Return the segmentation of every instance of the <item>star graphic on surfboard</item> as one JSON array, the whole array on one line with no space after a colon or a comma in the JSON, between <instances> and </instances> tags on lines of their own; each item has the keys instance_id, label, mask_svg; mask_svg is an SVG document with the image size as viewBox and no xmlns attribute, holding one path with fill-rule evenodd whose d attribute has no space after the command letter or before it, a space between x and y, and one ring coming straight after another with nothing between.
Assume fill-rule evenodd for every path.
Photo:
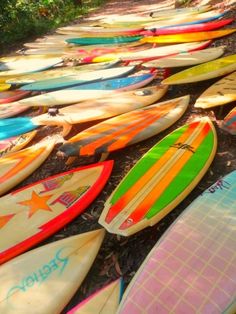
<instances>
[{"instance_id":1,"label":"star graphic on surfboard","mask_svg":"<svg viewBox=\"0 0 236 314\"><path fill-rule=\"evenodd\" d=\"M37 212L37 211L42 210L48 211L52 211L50 207L47 205L47 201L51 198L52 195L43 196L39 196L34 190L32 193L31 199L30 199L23 201L17 203L21 205L27 206L30 208L29 211L29 218Z\"/></svg>"}]
</instances>

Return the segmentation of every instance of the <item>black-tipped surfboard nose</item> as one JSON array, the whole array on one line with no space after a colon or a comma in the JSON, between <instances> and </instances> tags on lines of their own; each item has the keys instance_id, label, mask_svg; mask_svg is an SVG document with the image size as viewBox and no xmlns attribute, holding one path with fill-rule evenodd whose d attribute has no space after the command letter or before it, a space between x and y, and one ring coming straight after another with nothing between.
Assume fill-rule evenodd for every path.
<instances>
[{"instance_id":1,"label":"black-tipped surfboard nose","mask_svg":"<svg viewBox=\"0 0 236 314\"><path fill-rule=\"evenodd\" d=\"M59 148L57 154L57 156L62 157L78 156L80 151L80 147L81 147L80 145L76 145L73 143L66 143L64 144L60 147Z\"/></svg>"}]
</instances>

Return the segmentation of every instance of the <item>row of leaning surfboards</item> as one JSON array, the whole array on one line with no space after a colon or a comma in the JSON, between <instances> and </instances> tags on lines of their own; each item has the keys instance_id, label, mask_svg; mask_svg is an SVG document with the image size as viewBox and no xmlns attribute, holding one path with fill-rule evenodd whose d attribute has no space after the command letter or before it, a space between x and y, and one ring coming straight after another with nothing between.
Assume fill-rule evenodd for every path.
<instances>
[{"instance_id":1,"label":"row of leaning surfboards","mask_svg":"<svg viewBox=\"0 0 236 314\"><path fill-rule=\"evenodd\" d=\"M106 158L108 154L151 137L163 131L180 119L189 106L190 95L157 102L167 91L169 85L192 83L227 75L203 93L194 104L196 108L209 108L235 101L235 55L223 57L224 47L211 48L178 54L183 49L195 50L205 48L209 42L172 45L168 47L175 56L154 60L150 56L166 54L166 48L157 47L147 53L138 46L117 48L126 61L143 59L145 68L190 66L194 67L162 79L162 85L142 87L156 77L150 72L141 77L137 76L129 87L120 79L108 81L110 71L104 82L109 91L104 88L97 89L100 82L95 82L86 89L86 80L102 80L105 69L116 66L116 76L135 70L132 65L124 69L119 68L111 47L101 51L84 48L83 62L94 62L98 63L62 68L59 55L44 57L45 63L39 63L41 57L33 55L23 72L24 57L2 59L0 76L3 90L15 85L23 87L0 93L3 118L20 113L33 106L43 106L73 104L67 107L31 118L20 117L0 121L1 154L0 165L0 189L2 204L0 218L0 270L2 281L0 292L0 312L8 314L23 313L61 313L80 286L92 265L104 238L105 230L100 229L69 237L25 252L62 228L85 210L104 188L113 168L113 160L102 161L60 173L16 190L11 190L40 166L47 158L55 147L58 139L48 138L33 146L23 149L36 135L38 127L44 125L61 125L63 137L69 133L73 124L106 119L72 137L57 148L59 156L84 158L96 155ZM236 247L235 238L236 172L233 171L210 186L194 201L185 210L162 236L146 258L122 297L123 285L121 277L108 284L72 309L67 313L134 313L235 313L236 307ZM209 118L201 118L185 124L171 132L150 149L127 174L106 201L98 222L110 232L124 236L130 236L147 227L156 224L181 202L198 184L211 165L217 150L217 138L214 126ZM174 26L187 21L196 32L201 30L193 24L198 14L200 22L222 12L210 12L210 5L197 8L152 12L152 17L124 17L118 20L104 20L102 27L89 26L69 27L58 30L67 39L84 32L81 40L87 43L86 31L92 32L96 28L96 44L102 35L108 42L115 33L123 36L118 40L124 40L124 33L140 38L144 41L151 42L155 39L149 31L155 24L170 25L165 21L164 14L172 15ZM227 116L222 127L230 133L235 134L235 108ZM72 83L68 91L64 89L30 97L32 91L45 90L68 86ZM172 35L173 29L164 26L162 31L154 30L156 35ZM185 26L179 26L179 33L188 32ZM61 41L62 37L55 37L51 42ZM119 88L112 89L118 80ZM90 71L98 71L95 78ZM72 93L72 98L68 100L68 92ZM4 109L5 98L9 104ZM128 20L134 26L127 27ZM83 88L77 85L83 80ZM171 38L179 40L179 35ZM33 70L42 72L27 73ZM55 69L46 70L53 65ZM40 47L49 45L50 41Z\"/></svg>"}]
</instances>

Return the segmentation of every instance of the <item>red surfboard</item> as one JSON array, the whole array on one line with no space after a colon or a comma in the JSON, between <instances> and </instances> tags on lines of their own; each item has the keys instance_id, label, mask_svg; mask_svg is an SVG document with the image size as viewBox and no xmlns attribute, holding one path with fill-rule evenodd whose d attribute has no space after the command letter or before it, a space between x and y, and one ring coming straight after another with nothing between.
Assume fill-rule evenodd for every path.
<instances>
[{"instance_id":1,"label":"red surfboard","mask_svg":"<svg viewBox=\"0 0 236 314\"><path fill-rule=\"evenodd\" d=\"M0 93L0 104L3 104L15 101L23 98L27 96L31 93L30 91L16 90L11 90L9 91L5 91Z\"/></svg>"},{"instance_id":2,"label":"red surfboard","mask_svg":"<svg viewBox=\"0 0 236 314\"><path fill-rule=\"evenodd\" d=\"M54 233L85 210L88 205L93 201L103 188L109 177L113 166L113 160L102 162L74 169L64 173L58 174L13 192L1 198L0 221L0 264L20 254Z\"/></svg>"}]
</instances>

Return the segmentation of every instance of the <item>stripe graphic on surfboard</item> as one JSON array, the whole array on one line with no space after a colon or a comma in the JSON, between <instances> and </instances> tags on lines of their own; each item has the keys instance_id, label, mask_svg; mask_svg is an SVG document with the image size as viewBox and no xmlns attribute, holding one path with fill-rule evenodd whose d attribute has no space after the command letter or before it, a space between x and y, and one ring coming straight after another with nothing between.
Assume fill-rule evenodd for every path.
<instances>
[{"instance_id":1,"label":"stripe graphic on surfboard","mask_svg":"<svg viewBox=\"0 0 236 314\"><path fill-rule=\"evenodd\" d=\"M17 184L21 182L43 163L49 155L53 149L55 144L55 140L47 140L42 142L28 148L22 150L18 152L14 152L4 157L0 158L0 195L2 195L12 188Z\"/></svg>"},{"instance_id":2,"label":"stripe graphic on surfboard","mask_svg":"<svg viewBox=\"0 0 236 314\"><path fill-rule=\"evenodd\" d=\"M185 313L218 314L231 314L236 313L236 249L236 230L235 226L236 214L236 171L233 171L213 184L188 206L163 235L148 255L126 290L117 314L139 314L168 313L181 314Z\"/></svg>"},{"instance_id":3,"label":"stripe graphic on surfboard","mask_svg":"<svg viewBox=\"0 0 236 314\"><path fill-rule=\"evenodd\" d=\"M174 131L159 142L141 158L121 182L106 202L99 221L109 232L128 236L148 226L152 226L160 220L176 206L190 193L206 172L214 157L216 150L216 133L213 125L207 117L202 119L188 124Z\"/></svg>"},{"instance_id":4,"label":"stripe graphic on surfboard","mask_svg":"<svg viewBox=\"0 0 236 314\"><path fill-rule=\"evenodd\" d=\"M189 96L185 96L183 97L177 98L149 106L143 109L135 110L100 123L77 134L60 147L59 150L67 156L89 156L98 154L107 153L117 150L144 140L162 131L167 128L179 119L187 108L189 101Z\"/></svg>"}]
</instances>

